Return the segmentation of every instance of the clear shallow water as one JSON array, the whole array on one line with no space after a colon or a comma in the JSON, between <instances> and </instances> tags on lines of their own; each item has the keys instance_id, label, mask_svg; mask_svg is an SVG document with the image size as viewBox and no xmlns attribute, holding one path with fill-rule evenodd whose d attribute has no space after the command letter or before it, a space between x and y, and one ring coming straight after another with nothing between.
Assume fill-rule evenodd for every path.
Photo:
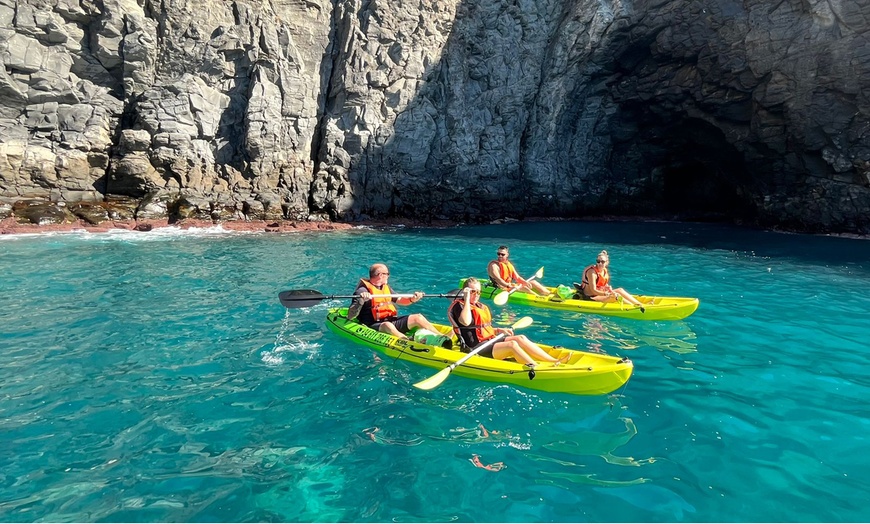
<instances>
[{"instance_id":1,"label":"clear shallow water","mask_svg":"<svg viewBox=\"0 0 870 524\"><path fill-rule=\"evenodd\" d=\"M869 521L866 495L870 490L870 363L867 352L870 269L870 241L777 234L694 224L525 223L443 230L403 230L281 235L166 233L0 237L0 488L1 521ZM434 371L387 359L326 332L324 314L333 301L308 309L285 310L275 299L279 290L298 288L346 295L372 261L390 264L392 284L401 291L448 292L462 276L480 275L500 243L508 244L521 274L545 266L545 284L570 283L602 247L610 250L615 284L646 294L698 296L702 307L682 322L638 322L508 306L500 316L532 315L536 322L525 333L544 342L629 356L636 372L625 388L610 396L582 397L534 392L452 377L433 393L415 390L411 385ZM448 301L431 297L408 309L442 321ZM475 462L505 466L497 472L475 467Z\"/></svg>"}]
</instances>

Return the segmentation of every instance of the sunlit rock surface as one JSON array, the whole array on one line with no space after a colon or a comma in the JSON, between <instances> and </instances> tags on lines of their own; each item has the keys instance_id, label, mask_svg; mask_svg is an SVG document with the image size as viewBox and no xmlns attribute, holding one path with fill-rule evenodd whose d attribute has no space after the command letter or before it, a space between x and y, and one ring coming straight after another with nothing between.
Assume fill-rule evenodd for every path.
<instances>
[{"instance_id":1,"label":"sunlit rock surface","mask_svg":"<svg viewBox=\"0 0 870 524\"><path fill-rule=\"evenodd\" d=\"M361 1L286 0L277 2L0 0L0 214L36 224L79 219L92 223L128 212L138 219L247 220L351 220L396 216L427 220L483 220L497 217L615 215L724 220L809 231L870 233L870 0L618 1L599 0Z\"/></svg>"}]
</instances>

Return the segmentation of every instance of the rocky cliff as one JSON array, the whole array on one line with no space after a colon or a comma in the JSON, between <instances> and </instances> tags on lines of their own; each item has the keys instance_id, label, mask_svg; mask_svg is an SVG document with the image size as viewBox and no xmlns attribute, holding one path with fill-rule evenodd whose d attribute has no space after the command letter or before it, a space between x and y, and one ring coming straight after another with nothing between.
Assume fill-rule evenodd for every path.
<instances>
[{"instance_id":1,"label":"rocky cliff","mask_svg":"<svg viewBox=\"0 0 870 524\"><path fill-rule=\"evenodd\" d=\"M501 216L636 215L738 221L798 230L870 233L870 0L415 0L281 0L265 2L185 0L0 0L0 216L47 222L81 218L94 223L110 218L331 219L400 216L428 219L477 220Z\"/></svg>"}]
</instances>

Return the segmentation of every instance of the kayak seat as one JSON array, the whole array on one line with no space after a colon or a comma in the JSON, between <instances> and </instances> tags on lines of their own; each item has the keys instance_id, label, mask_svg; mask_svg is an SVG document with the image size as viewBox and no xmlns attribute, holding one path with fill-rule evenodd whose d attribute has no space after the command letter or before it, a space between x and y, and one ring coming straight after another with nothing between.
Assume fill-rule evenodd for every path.
<instances>
[{"instance_id":1,"label":"kayak seat","mask_svg":"<svg viewBox=\"0 0 870 524\"><path fill-rule=\"evenodd\" d=\"M577 292L573 295L573 299L578 300L590 300L583 294L582 285L576 282L572 282L573 286Z\"/></svg>"}]
</instances>

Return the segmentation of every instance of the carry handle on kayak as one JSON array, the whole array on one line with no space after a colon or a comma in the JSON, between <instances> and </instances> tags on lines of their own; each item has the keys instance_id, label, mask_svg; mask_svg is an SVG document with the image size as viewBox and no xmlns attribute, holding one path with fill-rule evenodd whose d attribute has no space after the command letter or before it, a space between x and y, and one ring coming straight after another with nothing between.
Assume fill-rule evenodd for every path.
<instances>
[{"instance_id":1,"label":"carry handle on kayak","mask_svg":"<svg viewBox=\"0 0 870 524\"><path fill-rule=\"evenodd\" d=\"M431 390L437 387L446 380L454 369L485 349L504 339L506 335L501 333L477 346L469 353L432 376L419 382L413 386L423 390ZM521 318L509 327L512 329L518 329L526 327L532 324L533 319L527 316Z\"/></svg>"},{"instance_id":2,"label":"carry handle on kayak","mask_svg":"<svg viewBox=\"0 0 870 524\"><path fill-rule=\"evenodd\" d=\"M302 308L314 306L325 300L349 298L360 298L359 294L347 295L325 295L318 291L314 290L298 289L300 290L288 290L280 292L278 296L282 305L287 308ZM424 294L425 297L462 298L461 290L457 289L444 294ZM415 294L390 294L386 295L378 295L379 297L402 298L412 298Z\"/></svg>"},{"instance_id":3,"label":"carry handle on kayak","mask_svg":"<svg viewBox=\"0 0 870 524\"><path fill-rule=\"evenodd\" d=\"M493 297L493 301L496 305L503 306L507 303L510 295L522 287L523 286L519 285L514 287L509 290L500 292ZM538 278L542 278L544 273L544 267L542 266L534 275L527 280L528 283Z\"/></svg>"}]
</instances>

